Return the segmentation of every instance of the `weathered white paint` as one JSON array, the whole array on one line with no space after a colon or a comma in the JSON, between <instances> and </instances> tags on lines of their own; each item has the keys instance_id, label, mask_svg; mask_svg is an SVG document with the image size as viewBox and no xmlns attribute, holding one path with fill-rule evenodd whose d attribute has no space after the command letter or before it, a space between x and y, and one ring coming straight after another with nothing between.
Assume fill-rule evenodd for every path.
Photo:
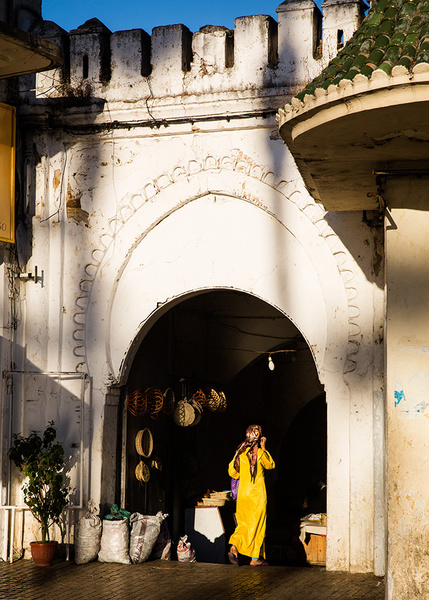
<instances>
[{"instance_id":1,"label":"weathered white paint","mask_svg":"<svg viewBox=\"0 0 429 600\"><path fill-rule=\"evenodd\" d=\"M386 275L387 297L386 328L386 368L388 423L388 497L389 506L388 527L388 571L389 575L388 596L391 600L423 598L429 594L428 566L429 484L426 476L429 456L427 419L429 414L429 375L428 360L429 332L427 316L427 298L429 290L429 280L427 266L428 245L426 232L429 225L427 177L394 177L386 182L386 199L388 203L388 218L386 222Z\"/></svg>"},{"instance_id":2,"label":"weathered white paint","mask_svg":"<svg viewBox=\"0 0 429 600\"><path fill-rule=\"evenodd\" d=\"M158 193L155 202L145 203L138 209L141 228L136 236L134 221L130 218L118 229L98 269L91 291L87 316L88 362L91 374L103 374L107 381L121 381L126 373L126 360L130 361L129 347L141 339L155 318L191 289L232 288L254 294L277 307L294 321L313 348L321 377L326 389L331 413L328 455L338 458L329 480L330 510L341 518L330 519L331 558L334 568L349 568L348 527L349 486L343 484L350 479L348 449L349 396L343 379L343 366L347 357L349 319L346 293L337 263L327 242L315 225L299 207L278 191L242 173L229 173L226 169L220 174L214 169L186 177ZM356 525L357 536L363 524L372 522L360 505ZM364 553L368 543L365 534L352 551ZM296 190L292 195L304 204L309 198ZM369 443L370 462L364 457L361 463L371 470L372 451ZM369 489L368 510L372 515L372 497ZM246 190L247 198L236 197L240 190ZM358 477L356 494L362 489L362 482ZM363 569L356 557L356 570ZM363 434L358 431L357 446ZM319 211L314 205L307 209ZM104 329L106 336L98 335Z\"/></svg>"},{"instance_id":3,"label":"weathered white paint","mask_svg":"<svg viewBox=\"0 0 429 600\"><path fill-rule=\"evenodd\" d=\"M32 246L25 270L44 269L44 283L18 282L20 311L16 340L17 368L32 371L81 371L89 374L92 388L86 391L83 430L73 409L76 391L53 380L30 406L28 389L15 397L15 431L42 427L46 418L56 418L64 441L71 444L78 430L84 442L84 500L111 501L114 454L109 451L116 442L117 386L124 383L135 350L154 322L176 302L203 289L233 289L247 292L278 308L297 325L310 346L328 401L328 569L373 571L375 551L376 518L382 522L382 469L374 467L374 448L380 448L380 427L375 438L373 422L380 419L380 402L373 413L373 389L379 390L380 359L376 347L382 301L372 263L376 236L362 221L361 213L329 215L309 197L289 152L279 138L272 113L301 80L293 77L292 60L307 77L315 76L326 59L308 61L314 50L302 42L314 34L306 16L316 6L308 1L279 9L279 63L275 66L276 24L266 16L237 18L232 57L227 31L207 27L192 36L182 25L155 29L151 37L151 66L148 62L148 36L141 31L108 33L100 24L89 23L71 33L71 85L52 90L49 75L37 79L37 94L22 92L29 105L21 107L22 120L37 127L26 134L35 172L35 214L32 220ZM57 126L45 129L48 96L66 98L65 106L56 113ZM45 23L39 30L61 42L66 32ZM293 29L297 52L293 52L285 32ZM106 67L106 48L112 49L110 71ZM83 79L84 57L88 57L88 77ZM67 96L80 96L83 101L72 100L67 110ZM109 127L113 122L124 122L123 130ZM92 132L83 128L95 123L100 129Z\"/></svg>"}]
</instances>

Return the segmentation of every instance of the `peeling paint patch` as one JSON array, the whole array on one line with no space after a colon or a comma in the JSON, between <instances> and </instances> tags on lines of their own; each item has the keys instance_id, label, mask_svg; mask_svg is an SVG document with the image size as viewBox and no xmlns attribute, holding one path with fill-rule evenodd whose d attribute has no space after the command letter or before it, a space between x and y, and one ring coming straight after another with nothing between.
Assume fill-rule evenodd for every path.
<instances>
[{"instance_id":1,"label":"peeling paint patch","mask_svg":"<svg viewBox=\"0 0 429 600\"><path fill-rule=\"evenodd\" d=\"M74 221L78 224L82 223L88 227L89 225L89 213L81 208L81 198L82 194L72 192L70 184L68 184L66 204L67 210L67 218Z\"/></svg>"},{"instance_id":2,"label":"peeling paint patch","mask_svg":"<svg viewBox=\"0 0 429 600\"><path fill-rule=\"evenodd\" d=\"M394 406L404 418L411 419L415 419L422 416L429 417L429 372L418 372L411 377L405 385L401 381L396 382L394 394Z\"/></svg>"},{"instance_id":3,"label":"peeling paint patch","mask_svg":"<svg viewBox=\"0 0 429 600\"><path fill-rule=\"evenodd\" d=\"M54 172L53 182L53 186L55 190L58 188L61 182L61 171L60 169L56 169Z\"/></svg>"},{"instance_id":4,"label":"peeling paint patch","mask_svg":"<svg viewBox=\"0 0 429 600\"><path fill-rule=\"evenodd\" d=\"M398 406L401 401L405 399L405 395L403 390L399 390L401 391L396 391L394 392L395 400L395 408Z\"/></svg>"}]
</instances>

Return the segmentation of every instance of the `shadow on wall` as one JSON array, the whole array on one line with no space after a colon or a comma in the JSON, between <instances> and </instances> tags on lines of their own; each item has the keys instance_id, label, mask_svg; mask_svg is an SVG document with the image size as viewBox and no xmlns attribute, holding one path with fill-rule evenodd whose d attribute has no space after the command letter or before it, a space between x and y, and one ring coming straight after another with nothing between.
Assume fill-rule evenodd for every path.
<instances>
[{"instance_id":1,"label":"shadow on wall","mask_svg":"<svg viewBox=\"0 0 429 600\"><path fill-rule=\"evenodd\" d=\"M66 464L66 484L70 490L70 506L81 507L90 493L89 483L91 475L91 452L88 444L90 392L90 380L84 373L67 373L43 372L27 359L24 370L3 371L2 407L1 482L1 493L2 505L23 506L22 483L22 475L12 464L8 457L8 450L12 446L14 433L21 434L26 437L34 430L42 433L50 421L54 421L57 432L57 438L64 448ZM16 515L15 528L15 544L14 557L19 558L37 533L37 529L32 530L32 519L28 511L18 511ZM0 536L6 536L5 523L0 511ZM53 539L64 541L65 528L60 532L56 532ZM24 351L16 347L15 359L20 355L25 356ZM0 545L1 549L8 548L6 543ZM3 560L7 560L7 556L2 556Z\"/></svg>"}]
</instances>

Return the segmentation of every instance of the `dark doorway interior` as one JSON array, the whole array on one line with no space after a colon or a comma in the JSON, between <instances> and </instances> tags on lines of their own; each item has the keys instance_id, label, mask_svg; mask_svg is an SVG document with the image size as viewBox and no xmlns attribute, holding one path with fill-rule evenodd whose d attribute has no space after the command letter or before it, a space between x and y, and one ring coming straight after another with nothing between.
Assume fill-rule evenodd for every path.
<instances>
[{"instance_id":1,"label":"dark doorway interior","mask_svg":"<svg viewBox=\"0 0 429 600\"><path fill-rule=\"evenodd\" d=\"M325 477L326 470L326 410L324 396L309 348L299 331L282 313L253 296L229 290L217 290L193 295L174 307L156 322L142 342L131 367L126 393L154 387L164 392L168 388L174 391L176 402L184 396L189 398L197 390L212 387L225 393L227 403L224 411L205 410L197 426L179 426L165 410L153 416L126 414L126 509L154 515L159 509L169 514L168 520L173 539L183 535L185 509L193 506L207 490L218 491L229 489L228 465L249 424L260 423L267 438L267 445L277 464L275 471L267 474L268 510L267 551L273 563L298 563L302 557L295 549L297 520L302 502L307 474L315 465ZM154 447L150 459L143 459L150 469L149 483L137 481L135 469L141 459L134 445L137 432L148 427L153 435ZM274 366L274 371L267 366L270 353Z\"/></svg>"},{"instance_id":2,"label":"dark doorway interior","mask_svg":"<svg viewBox=\"0 0 429 600\"><path fill-rule=\"evenodd\" d=\"M300 518L312 513L326 513L327 428L326 430L327 415L325 394L321 394L309 402L301 409L288 428L283 439L279 452L277 478L271 499L270 528L267 537L286 564L300 564L306 562L299 536Z\"/></svg>"}]
</instances>

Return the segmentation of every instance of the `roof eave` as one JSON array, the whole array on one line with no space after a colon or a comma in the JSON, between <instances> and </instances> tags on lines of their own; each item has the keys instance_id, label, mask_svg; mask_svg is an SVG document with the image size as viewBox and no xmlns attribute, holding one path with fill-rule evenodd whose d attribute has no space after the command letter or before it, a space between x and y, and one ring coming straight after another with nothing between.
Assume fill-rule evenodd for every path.
<instances>
[{"instance_id":1,"label":"roof eave","mask_svg":"<svg viewBox=\"0 0 429 600\"><path fill-rule=\"evenodd\" d=\"M327 210L371 210L377 208L377 187L375 171L393 166L409 166L429 160L429 102L429 65L420 65L411 73L399 67L390 77L382 71L375 71L370 79L358 74L353 80L342 80L338 86L331 86L326 90L316 90L315 95L306 95L302 102L295 98L289 105L279 111L278 117L280 132L293 155L309 192L317 202L321 202Z\"/></svg>"},{"instance_id":2,"label":"roof eave","mask_svg":"<svg viewBox=\"0 0 429 600\"><path fill-rule=\"evenodd\" d=\"M0 79L2 79L44 71L56 68L63 64L63 58L61 49L54 44L42 38L33 35L11 26L4 22L0 21Z\"/></svg>"}]
</instances>

